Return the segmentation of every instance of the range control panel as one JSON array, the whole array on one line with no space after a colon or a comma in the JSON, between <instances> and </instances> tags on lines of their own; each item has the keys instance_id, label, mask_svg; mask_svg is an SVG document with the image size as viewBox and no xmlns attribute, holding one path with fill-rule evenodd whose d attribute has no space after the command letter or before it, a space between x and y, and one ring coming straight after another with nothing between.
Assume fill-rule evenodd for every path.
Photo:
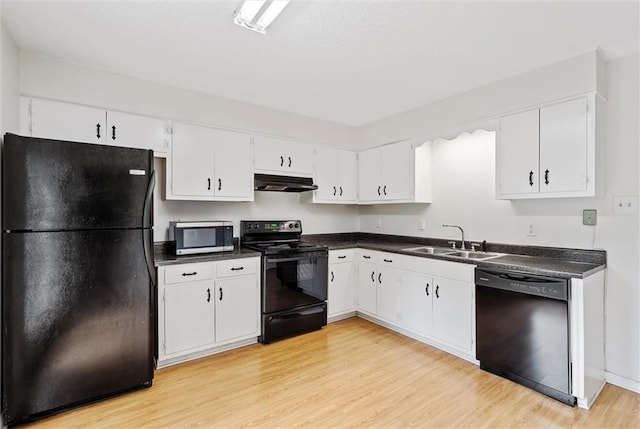
<instances>
[{"instance_id":1,"label":"range control panel","mask_svg":"<svg viewBox=\"0 0 640 429\"><path fill-rule=\"evenodd\" d=\"M301 220L288 220L286 221L241 221L241 235L250 234L273 233L282 232L301 233L302 231Z\"/></svg>"}]
</instances>

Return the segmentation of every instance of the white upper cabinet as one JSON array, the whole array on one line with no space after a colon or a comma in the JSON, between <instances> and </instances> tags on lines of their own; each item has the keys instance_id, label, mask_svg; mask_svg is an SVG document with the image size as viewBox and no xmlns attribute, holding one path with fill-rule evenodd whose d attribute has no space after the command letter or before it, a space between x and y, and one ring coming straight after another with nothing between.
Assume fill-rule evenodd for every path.
<instances>
[{"instance_id":1,"label":"white upper cabinet","mask_svg":"<svg viewBox=\"0 0 640 429\"><path fill-rule=\"evenodd\" d=\"M499 122L496 144L496 198L503 199L572 197L596 196L598 190L596 186L596 172L597 166L596 151L596 112L598 99L595 94L577 98L502 117Z\"/></svg>"},{"instance_id":2,"label":"white upper cabinet","mask_svg":"<svg viewBox=\"0 0 640 429\"><path fill-rule=\"evenodd\" d=\"M246 134L181 123L174 123L172 140L170 146L170 153L167 159L166 199L185 200L234 201L253 201L253 177L251 167L251 153L250 136Z\"/></svg>"},{"instance_id":3,"label":"white upper cabinet","mask_svg":"<svg viewBox=\"0 0 640 429\"><path fill-rule=\"evenodd\" d=\"M312 202L317 203L333 203L341 204L350 203L357 204L358 200L358 168L357 153L352 151L332 148L328 147L318 147L316 151L316 156L314 182L319 188L312 193Z\"/></svg>"},{"instance_id":4,"label":"white upper cabinet","mask_svg":"<svg viewBox=\"0 0 640 429\"><path fill-rule=\"evenodd\" d=\"M165 121L153 118L132 114L108 110L107 113L107 140L113 145L154 150L154 156L166 156L170 134L167 132L169 127L169 121Z\"/></svg>"},{"instance_id":5,"label":"white upper cabinet","mask_svg":"<svg viewBox=\"0 0 640 429\"><path fill-rule=\"evenodd\" d=\"M264 136L254 136L254 167L257 172L272 174L293 174L308 177L313 176L313 161L314 151L311 145L288 140Z\"/></svg>"},{"instance_id":6,"label":"white upper cabinet","mask_svg":"<svg viewBox=\"0 0 640 429\"><path fill-rule=\"evenodd\" d=\"M62 102L33 98L23 97L21 101L21 134L35 137L109 145L153 150L155 156L166 156L169 136L167 132L169 122L163 120L137 115Z\"/></svg>"},{"instance_id":7,"label":"white upper cabinet","mask_svg":"<svg viewBox=\"0 0 640 429\"><path fill-rule=\"evenodd\" d=\"M419 202L424 203L431 202L431 153L430 142L419 145L409 142L401 142L365 150L359 153L358 168L359 201L363 204Z\"/></svg>"},{"instance_id":8,"label":"white upper cabinet","mask_svg":"<svg viewBox=\"0 0 640 429\"><path fill-rule=\"evenodd\" d=\"M536 194L539 190L539 110L536 109L503 117L500 120L499 131L497 141L496 161L498 173L498 193L503 194Z\"/></svg>"}]
</instances>

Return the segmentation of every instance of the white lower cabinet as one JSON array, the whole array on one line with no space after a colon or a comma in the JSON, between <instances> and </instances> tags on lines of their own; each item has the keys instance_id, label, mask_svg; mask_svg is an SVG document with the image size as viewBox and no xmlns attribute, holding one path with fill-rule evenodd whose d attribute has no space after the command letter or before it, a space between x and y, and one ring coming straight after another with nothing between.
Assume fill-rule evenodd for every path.
<instances>
[{"instance_id":1,"label":"white lower cabinet","mask_svg":"<svg viewBox=\"0 0 640 429\"><path fill-rule=\"evenodd\" d=\"M372 251L358 250L358 312L367 318L431 344L469 360L474 360L474 273L475 265Z\"/></svg>"},{"instance_id":2,"label":"white lower cabinet","mask_svg":"<svg viewBox=\"0 0 640 429\"><path fill-rule=\"evenodd\" d=\"M259 281L256 275L245 275L239 277L216 280L215 285L216 298L215 307L215 342L220 343L256 334L259 315Z\"/></svg>"},{"instance_id":3,"label":"white lower cabinet","mask_svg":"<svg viewBox=\"0 0 640 429\"><path fill-rule=\"evenodd\" d=\"M328 319L337 320L354 314L356 309L356 272L353 260L355 251L354 249L348 249L344 250L333 250L329 252L328 299Z\"/></svg>"},{"instance_id":4,"label":"white lower cabinet","mask_svg":"<svg viewBox=\"0 0 640 429\"><path fill-rule=\"evenodd\" d=\"M211 300L212 285L209 281L190 282L165 286L163 297L164 311L164 336L162 346L166 355L173 355L188 350L210 345L214 343L214 306Z\"/></svg>"},{"instance_id":5,"label":"white lower cabinet","mask_svg":"<svg viewBox=\"0 0 640 429\"><path fill-rule=\"evenodd\" d=\"M433 281L434 289L432 298L433 336L444 343L464 351L472 351L472 334L473 328L472 317L474 309L473 297L475 285L471 282L435 277Z\"/></svg>"},{"instance_id":6,"label":"white lower cabinet","mask_svg":"<svg viewBox=\"0 0 640 429\"><path fill-rule=\"evenodd\" d=\"M398 292L401 285L401 272L398 267L401 255L363 250L358 250L358 311L394 323L399 321L399 297Z\"/></svg>"},{"instance_id":7,"label":"white lower cabinet","mask_svg":"<svg viewBox=\"0 0 640 429\"><path fill-rule=\"evenodd\" d=\"M407 271L403 273L400 304L402 311L402 322L404 327L421 335L428 336L432 336L433 326L433 322L432 299L434 291L433 282L433 278L424 274Z\"/></svg>"},{"instance_id":8,"label":"white lower cabinet","mask_svg":"<svg viewBox=\"0 0 640 429\"><path fill-rule=\"evenodd\" d=\"M235 259L216 262L206 262L158 267L158 367L165 366L251 343L256 342L260 332L259 319L259 284L260 280L259 273L260 259L256 257Z\"/></svg>"},{"instance_id":9,"label":"white lower cabinet","mask_svg":"<svg viewBox=\"0 0 640 429\"><path fill-rule=\"evenodd\" d=\"M358 312L363 312L372 315L376 315L377 307L377 282L376 278L377 272L377 268L375 264L377 256L377 252L373 252L358 250L358 290L357 306Z\"/></svg>"}]
</instances>

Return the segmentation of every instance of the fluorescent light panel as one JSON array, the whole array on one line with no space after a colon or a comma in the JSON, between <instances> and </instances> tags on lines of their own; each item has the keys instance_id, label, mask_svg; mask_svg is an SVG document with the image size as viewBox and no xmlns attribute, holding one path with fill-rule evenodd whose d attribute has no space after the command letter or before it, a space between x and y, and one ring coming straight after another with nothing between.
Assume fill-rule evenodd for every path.
<instances>
[{"instance_id":1,"label":"fluorescent light panel","mask_svg":"<svg viewBox=\"0 0 640 429\"><path fill-rule=\"evenodd\" d=\"M290 0L245 0L236 12L234 22L238 25L260 33L265 35L265 30L281 12Z\"/></svg>"}]
</instances>

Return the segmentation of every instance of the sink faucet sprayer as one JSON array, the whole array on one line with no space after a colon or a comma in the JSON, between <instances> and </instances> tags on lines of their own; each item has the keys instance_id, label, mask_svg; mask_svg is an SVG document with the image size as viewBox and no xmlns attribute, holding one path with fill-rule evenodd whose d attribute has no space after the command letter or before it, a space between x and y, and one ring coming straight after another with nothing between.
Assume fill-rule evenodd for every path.
<instances>
[{"instance_id":1,"label":"sink faucet sprayer","mask_svg":"<svg viewBox=\"0 0 640 429\"><path fill-rule=\"evenodd\" d=\"M441 226L446 227L452 227L457 228L460 230L461 234L461 249L464 250L465 250L466 246L465 244L464 231L462 227L457 225L444 224Z\"/></svg>"}]
</instances>

